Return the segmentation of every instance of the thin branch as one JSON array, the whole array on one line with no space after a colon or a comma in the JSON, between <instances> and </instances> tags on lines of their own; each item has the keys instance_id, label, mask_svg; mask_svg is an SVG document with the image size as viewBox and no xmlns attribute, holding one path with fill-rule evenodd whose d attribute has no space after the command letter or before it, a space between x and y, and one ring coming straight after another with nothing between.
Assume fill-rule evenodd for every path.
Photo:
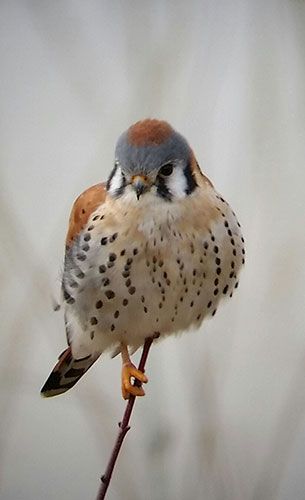
<instances>
[{"instance_id":1,"label":"thin branch","mask_svg":"<svg viewBox=\"0 0 305 500\"><path fill-rule=\"evenodd\" d=\"M96 500L102 500L105 498L111 479L115 464L125 437L130 428L129 423L136 397L137 396L130 395L122 420L119 424L119 432L108 463L106 470L104 474L101 478L101 484L97 495ZM154 339L158 337L158 335L155 335L146 339L144 345L138 369L144 373L145 370L145 366L149 352L149 351ZM134 386L141 387L141 382L136 379L134 382Z\"/></svg>"}]
</instances>

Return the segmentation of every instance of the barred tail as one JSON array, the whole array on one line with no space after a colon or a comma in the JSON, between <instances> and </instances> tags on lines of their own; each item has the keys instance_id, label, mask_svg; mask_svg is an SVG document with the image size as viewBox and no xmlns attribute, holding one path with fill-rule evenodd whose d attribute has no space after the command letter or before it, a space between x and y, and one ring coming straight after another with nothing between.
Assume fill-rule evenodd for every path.
<instances>
[{"instance_id":1,"label":"barred tail","mask_svg":"<svg viewBox=\"0 0 305 500\"><path fill-rule=\"evenodd\" d=\"M80 359L74 359L71 351L71 347L68 347L59 357L59 361L55 366L49 376L41 390L41 395L44 397L52 397L61 394L65 392L75 385L78 381L96 360L98 358L90 355Z\"/></svg>"}]
</instances>

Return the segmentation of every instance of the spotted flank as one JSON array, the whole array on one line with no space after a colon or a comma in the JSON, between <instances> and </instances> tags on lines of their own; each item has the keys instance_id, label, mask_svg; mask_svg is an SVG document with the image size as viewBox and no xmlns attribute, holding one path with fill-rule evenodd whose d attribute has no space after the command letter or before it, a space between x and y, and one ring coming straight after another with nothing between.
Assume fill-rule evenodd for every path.
<instances>
[{"instance_id":1,"label":"spotted flank","mask_svg":"<svg viewBox=\"0 0 305 500\"><path fill-rule=\"evenodd\" d=\"M41 390L41 395L44 397L52 397L61 394L65 392L75 385L78 381L92 365L97 359L90 356L80 359L74 359L72 356L71 349L69 346L60 356L58 361Z\"/></svg>"}]
</instances>

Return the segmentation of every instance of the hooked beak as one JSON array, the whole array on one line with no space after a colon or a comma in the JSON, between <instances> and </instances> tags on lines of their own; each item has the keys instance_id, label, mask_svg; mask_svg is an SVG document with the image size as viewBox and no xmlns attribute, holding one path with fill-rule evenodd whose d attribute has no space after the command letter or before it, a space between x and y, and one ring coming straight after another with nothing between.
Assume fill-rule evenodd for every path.
<instances>
[{"instance_id":1,"label":"hooked beak","mask_svg":"<svg viewBox=\"0 0 305 500\"><path fill-rule=\"evenodd\" d=\"M140 196L150 188L149 180L148 180L147 176L143 175L134 175L131 180L131 184L136 193L137 198L139 201Z\"/></svg>"}]
</instances>

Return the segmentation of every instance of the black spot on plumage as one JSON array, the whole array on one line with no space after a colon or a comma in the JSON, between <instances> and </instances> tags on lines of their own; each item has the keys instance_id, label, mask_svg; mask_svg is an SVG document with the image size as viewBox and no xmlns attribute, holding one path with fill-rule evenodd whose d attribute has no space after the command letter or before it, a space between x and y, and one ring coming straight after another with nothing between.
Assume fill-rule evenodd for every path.
<instances>
[{"instance_id":1,"label":"black spot on plumage","mask_svg":"<svg viewBox=\"0 0 305 500\"><path fill-rule=\"evenodd\" d=\"M63 295L65 300L68 304L72 304L76 301L75 300L64 288L63 290Z\"/></svg>"},{"instance_id":2,"label":"black spot on plumage","mask_svg":"<svg viewBox=\"0 0 305 500\"><path fill-rule=\"evenodd\" d=\"M91 237L91 235L87 233L86 235L85 233L84 240L86 242L90 241Z\"/></svg>"},{"instance_id":3,"label":"black spot on plumage","mask_svg":"<svg viewBox=\"0 0 305 500\"><path fill-rule=\"evenodd\" d=\"M128 290L129 294L132 295L135 293L136 289L134 286L131 286Z\"/></svg>"},{"instance_id":4,"label":"black spot on plumage","mask_svg":"<svg viewBox=\"0 0 305 500\"><path fill-rule=\"evenodd\" d=\"M111 235L109 239L110 242L113 242L117 239L118 233L115 233Z\"/></svg>"},{"instance_id":5,"label":"black spot on plumage","mask_svg":"<svg viewBox=\"0 0 305 500\"><path fill-rule=\"evenodd\" d=\"M121 183L119 187L117 188L113 194L113 196L118 197L122 195L124 191L126 184L126 178L122 171L121 173ZM119 168L119 165L116 163L110 174L110 175L107 181L106 188L108 192L111 188L112 180L116 173L118 168Z\"/></svg>"},{"instance_id":6,"label":"black spot on plumage","mask_svg":"<svg viewBox=\"0 0 305 500\"><path fill-rule=\"evenodd\" d=\"M96 303L96 309L98 309L102 308L103 304L104 303L100 300L99 299Z\"/></svg>"},{"instance_id":7,"label":"black spot on plumage","mask_svg":"<svg viewBox=\"0 0 305 500\"><path fill-rule=\"evenodd\" d=\"M189 195L195 190L198 185L196 181L195 177L191 168L191 166L189 162L186 167L184 169L184 174L186 179L186 183L187 185L185 191L186 194Z\"/></svg>"},{"instance_id":8,"label":"black spot on plumage","mask_svg":"<svg viewBox=\"0 0 305 500\"><path fill-rule=\"evenodd\" d=\"M223 292L224 296L227 292L229 287L227 286L229 285L226 285L223 290Z\"/></svg>"},{"instance_id":9,"label":"black spot on plumage","mask_svg":"<svg viewBox=\"0 0 305 500\"><path fill-rule=\"evenodd\" d=\"M109 256L109 260L110 262L114 262L115 261L117 257L115 253L110 253Z\"/></svg>"},{"instance_id":10,"label":"black spot on plumage","mask_svg":"<svg viewBox=\"0 0 305 500\"><path fill-rule=\"evenodd\" d=\"M108 238L106 237L101 238L101 242L100 240L101 245L106 245L108 241Z\"/></svg>"},{"instance_id":11,"label":"black spot on plumage","mask_svg":"<svg viewBox=\"0 0 305 500\"><path fill-rule=\"evenodd\" d=\"M88 231L92 231L94 229L94 225L90 225L87 229Z\"/></svg>"},{"instance_id":12,"label":"black spot on plumage","mask_svg":"<svg viewBox=\"0 0 305 500\"><path fill-rule=\"evenodd\" d=\"M90 320L91 325L95 325L98 324L98 321L96 317L91 317Z\"/></svg>"},{"instance_id":13,"label":"black spot on plumage","mask_svg":"<svg viewBox=\"0 0 305 500\"><path fill-rule=\"evenodd\" d=\"M107 290L106 292L105 290L105 294L106 296L109 300L114 298L115 297L115 293L111 290Z\"/></svg>"},{"instance_id":14,"label":"black spot on plumage","mask_svg":"<svg viewBox=\"0 0 305 500\"><path fill-rule=\"evenodd\" d=\"M85 261L87 257L86 256L85 254L80 253L79 252L76 256L79 261Z\"/></svg>"},{"instance_id":15,"label":"black spot on plumage","mask_svg":"<svg viewBox=\"0 0 305 500\"><path fill-rule=\"evenodd\" d=\"M104 265L100 265L99 267L99 271L100 273L104 273L106 270L106 266Z\"/></svg>"},{"instance_id":16,"label":"black spot on plumage","mask_svg":"<svg viewBox=\"0 0 305 500\"><path fill-rule=\"evenodd\" d=\"M95 215L92 219L94 221L96 221L99 217L99 215Z\"/></svg>"},{"instance_id":17,"label":"black spot on plumage","mask_svg":"<svg viewBox=\"0 0 305 500\"><path fill-rule=\"evenodd\" d=\"M165 178L161 176L158 176L157 179L157 194L165 200L167 201L171 201L172 199L172 195L167 187Z\"/></svg>"}]
</instances>

